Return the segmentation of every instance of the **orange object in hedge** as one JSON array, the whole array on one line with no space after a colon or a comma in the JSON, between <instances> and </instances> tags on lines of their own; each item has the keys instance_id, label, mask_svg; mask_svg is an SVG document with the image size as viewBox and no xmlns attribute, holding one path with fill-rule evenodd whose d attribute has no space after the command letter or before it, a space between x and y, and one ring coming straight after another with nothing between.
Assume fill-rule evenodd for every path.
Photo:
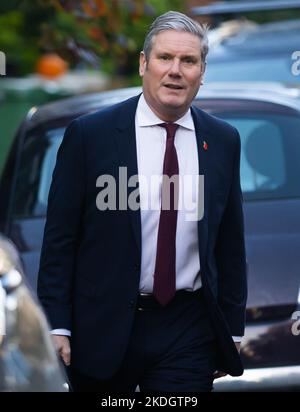
<instances>
[{"instance_id":1,"label":"orange object in hedge","mask_svg":"<svg viewBox=\"0 0 300 412\"><path fill-rule=\"evenodd\" d=\"M68 63L57 55L58 54L51 53L50 54L46 54L40 57L38 60L36 69L38 74L42 75L43 76L52 78L55 77L59 76L63 74L67 71L68 67Z\"/></svg>"}]
</instances>

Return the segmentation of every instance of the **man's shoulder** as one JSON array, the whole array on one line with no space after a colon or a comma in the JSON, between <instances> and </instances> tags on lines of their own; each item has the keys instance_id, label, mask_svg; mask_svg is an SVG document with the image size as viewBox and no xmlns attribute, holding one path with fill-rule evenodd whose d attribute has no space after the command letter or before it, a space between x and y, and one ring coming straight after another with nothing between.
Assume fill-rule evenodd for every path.
<instances>
[{"instance_id":1,"label":"man's shoulder","mask_svg":"<svg viewBox=\"0 0 300 412\"><path fill-rule=\"evenodd\" d=\"M111 105L102 108L98 110L91 113L85 114L77 118L76 120L80 125L80 126L85 128L88 127L93 127L101 125L102 126L110 126L115 125L117 120L120 116L123 111L130 113L135 114L135 112L139 96L134 96L124 101Z\"/></svg>"},{"instance_id":2,"label":"man's shoulder","mask_svg":"<svg viewBox=\"0 0 300 412\"><path fill-rule=\"evenodd\" d=\"M217 133L221 133L230 136L238 137L238 133L237 129L226 121L211 114L194 105L192 107L192 111L202 128L204 128L212 134Z\"/></svg>"}]
</instances>

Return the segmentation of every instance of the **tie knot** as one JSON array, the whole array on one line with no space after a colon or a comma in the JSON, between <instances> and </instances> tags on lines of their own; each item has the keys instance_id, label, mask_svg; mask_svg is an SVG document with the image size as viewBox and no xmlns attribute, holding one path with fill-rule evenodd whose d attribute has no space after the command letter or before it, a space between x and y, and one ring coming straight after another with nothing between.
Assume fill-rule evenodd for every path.
<instances>
[{"instance_id":1,"label":"tie knot","mask_svg":"<svg viewBox=\"0 0 300 412\"><path fill-rule=\"evenodd\" d=\"M164 127L166 129L167 133L167 139L172 138L170 139L174 139L175 134L177 129L178 129L179 125L175 123L161 123L163 124L159 124L159 126Z\"/></svg>"}]
</instances>

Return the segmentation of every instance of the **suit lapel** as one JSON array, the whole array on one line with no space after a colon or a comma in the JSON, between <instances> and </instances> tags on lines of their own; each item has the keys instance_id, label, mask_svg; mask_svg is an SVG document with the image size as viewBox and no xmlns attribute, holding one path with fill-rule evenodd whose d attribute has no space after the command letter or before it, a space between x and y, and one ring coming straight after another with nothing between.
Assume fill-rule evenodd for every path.
<instances>
[{"instance_id":1,"label":"suit lapel","mask_svg":"<svg viewBox=\"0 0 300 412\"><path fill-rule=\"evenodd\" d=\"M206 260L206 252L208 237L209 204L210 186L209 173L211 161L212 145L212 140L207 129L204 121L201 115L201 111L199 109L192 106L191 111L195 127L198 152L199 170L199 175L204 177L204 199L201 199L202 195L203 194L199 193L199 202L204 202L204 214L202 219L198 221L198 234L199 244L200 262L203 267Z\"/></svg>"},{"instance_id":2,"label":"suit lapel","mask_svg":"<svg viewBox=\"0 0 300 412\"><path fill-rule=\"evenodd\" d=\"M212 140L201 115L201 110L192 106L191 111L195 127L198 152L199 166L199 175L204 175L204 213L203 217L198 223L198 233L200 258L201 264L204 264L206 257L206 253L208 233L208 221L210 185L209 176L209 172L212 159ZM138 175L136 142L135 121L135 115L138 102L140 95L130 99L122 105L119 117L116 124L117 126L116 141L118 150L119 164L120 167L127 167L128 180L132 175ZM137 247L141 254L141 218L140 209L136 210L129 209L129 215ZM128 188L128 197L131 192L136 188ZM198 200L203 201L203 199Z\"/></svg>"},{"instance_id":3,"label":"suit lapel","mask_svg":"<svg viewBox=\"0 0 300 412\"><path fill-rule=\"evenodd\" d=\"M135 96L124 103L121 108L120 115L117 121L117 129L116 140L118 151L119 163L119 167L126 167L128 179L132 176L138 175L137 156L136 142L135 119L136 110L138 102L140 96ZM129 214L134 236L139 253L141 253L141 221L140 208L137 210L133 210L129 209ZM127 199L132 191L136 190L136 186L132 188L128 188L128 194Z\"/></svg>"}]
</instances>

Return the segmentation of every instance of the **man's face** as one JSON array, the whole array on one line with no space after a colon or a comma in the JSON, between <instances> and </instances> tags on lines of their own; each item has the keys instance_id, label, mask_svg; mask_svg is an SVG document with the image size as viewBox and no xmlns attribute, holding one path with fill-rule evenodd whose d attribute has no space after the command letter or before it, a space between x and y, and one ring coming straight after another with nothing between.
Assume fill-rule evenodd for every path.
<instances>
[{"instance_id":1,"label":"man's face","mask_svg":"<svg viewBox=\"0 0 300 412\"><path fill-rule=\"evenodd\" d=\"M205 65L201 58L201 41L197 36L187 32L180 32L173 30L165 30L154 37L152 48L148 61L146 61L144 54L140 54L140 67L139 72L143 79L143 90L146 101L159 118L165 121L174 121L185 114L198 91L204 71Z\"/></svg>"}]
</instances>

